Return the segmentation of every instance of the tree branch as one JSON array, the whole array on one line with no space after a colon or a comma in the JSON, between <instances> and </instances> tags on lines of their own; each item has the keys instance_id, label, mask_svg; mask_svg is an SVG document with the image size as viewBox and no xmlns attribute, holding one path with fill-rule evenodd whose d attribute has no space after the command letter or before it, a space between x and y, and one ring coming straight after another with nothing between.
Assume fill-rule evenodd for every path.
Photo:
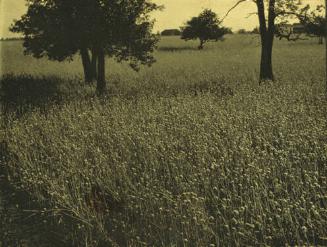
<instances>
[{"instance_id":1,"label":"tree branch","mask_svg":"<svg viewBox=\"0 0 327 247\"><path fill-rule=\"evenodd\" d=\"M223 22L226 17L236 8L242 3L247 1L249 0L239 0L235 5L230 8L222 19L221 22Z\"/></svg>"},{"instance_id":2,"label":"tree branch","mask_svg":"<svg viewBox=\"0 0 327 247\"><path fill-rule=\"evenodd\" d=\"M298 35L294 37L290 36L292 35L290 34L285 35L287 34L283 35L278 35L280 41L281 40L284 38L288 40L289 41L305 40L307 39L305 39L300 37L300 35Z\"/></svg>"},{"instance_id":3,"label":"tree branch","mask_svg":"<svg viewBox=\"0 0 327 247\"><path fill-rule=\"evenodd\" d=\"M266 23L265 10L264 1L262 0L257 0L256 2L258 13L260 28L260 34L263 41L266 39L267 26Z\"/></svg>"},{"instance_id":4,"label":"tree branch","mask_svg":"<svg viewBox=\"0 0 327 247\"><path fill-rule=\"evenodd\" d=\"M301 34L295 34L290 30L286 33L281 30L280 27L277 27L275 31L275 36L281 40L285 38L286 39L289 41L306 40L308 39L301 38Z\"/></svg>"},{"instance_id":5,"label":"tree branch","mask_svg":"<svg viewBox=\"0 0 327 247\"><path fill-rule=\"evenodd\" d=\"M274 34L275 30L275 26L276 12L275 14L276 9L275 6L276 0L270 0L269 3L268 21L268 30L271 34L272 35Z\"/></svg>"},{"instance_id":6,"label":"tree branch","mask_svg":"<svg viewBox=\"0 0 327 247\"><path fill-rule=\"evenodd\" d=\"M298 18L300 21L301 19L301 21L306 19L307 17L306 13L305 15L294 12L286 11L279 11L281 12L276 12L275 15L276 17L281 16L294 16Z\"/></svg>"},{"instance_id":7,"label":"tree branch","mask_svg":"<svg viewBox=\"0 0 327 247\"><path fill-rule=\"evenodd\" d=\"M250 12L246 18L249 18L254 15L258 15L258 13L256 12L252 12L251 14Z\"/></svg>"}]
</instances>

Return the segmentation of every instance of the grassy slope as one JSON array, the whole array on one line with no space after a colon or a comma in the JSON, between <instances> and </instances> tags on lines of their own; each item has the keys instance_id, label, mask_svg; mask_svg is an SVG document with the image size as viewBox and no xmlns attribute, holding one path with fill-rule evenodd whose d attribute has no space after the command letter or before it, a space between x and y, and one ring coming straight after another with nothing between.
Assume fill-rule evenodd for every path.
<instances>
[{"instance_id":1,"label":"grassy slope","mask_svg":"<svg viewBox=\"0 0 327 247\"><path fill-rule=\"evenodd\" d=\"M79 240L81 244L95 240L133 246L161 246L272 245L318 243L326 236L326 173L327 151L326 104L323 94L323 48L310 41L295 43L277 42L275 49L274 64L278 82L273 85L257 86L259 48L256 36L231 36L223 43L210 44L203 52L195 51L196 44L167 38L161 42L157 55L158 63L137 73L127 70L127 65L118 65L109 60L108 69L111 97L109 101L87 100L74 100L59 106L50 106L46 115L36 109L8 125L3 135L8 146L6 150L9 155L8 167L14 180L24 189L47 203L46 220L61 222L62 229L71 229L66 241ZM77 74L77 80L81 74L79 63L59 64L22 58L13 67L14 51L5 56L8 62L4 67L7 72L52 75L63 77L67 81ZM44 225L37 230L48 230Z\"/></svg>"}]
</instances>

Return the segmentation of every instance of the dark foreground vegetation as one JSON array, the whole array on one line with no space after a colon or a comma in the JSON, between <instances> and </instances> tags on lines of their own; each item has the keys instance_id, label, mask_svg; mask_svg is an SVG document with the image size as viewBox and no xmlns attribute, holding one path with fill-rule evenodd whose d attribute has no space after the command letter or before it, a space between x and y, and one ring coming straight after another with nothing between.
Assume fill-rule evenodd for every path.
<instances>
[{"instance_id":1,"label":"dark foreground vegetation","mask_svg":"<svg viewBox=\"0 0 327 247\"><path fill-rule=\"evenodd\" d=\"M0 133L1 171L0 180L1 191L0 200L0 246L119 246L245 246L326 245L327 205L326 191L327 163L327 104L325 95L322 48L313 41L303 41L296 43L277 42L275 53L276 82L257 85L258 37L233 35L223 43L209 44L207 49L200 53L196 48L196 42L189 44L189 49L180 49L186 45L174 38L163 39L156 56L159 62L152 68L147 68L138 73L125 71L125 65L114 65L107 61L111 68L107 94L101 98L95 97L95 85L85 85L79 63L61 64L61 77L54 77L59 65L41 59L28 67L20 66L30 59L9 54L3 68L9 73L16 71L15 75L1 77L1 95L2 117ZM72 78L71 71L81 77ZM4 51L14 49L8 46Z\"/></svg>"}]
</instances>

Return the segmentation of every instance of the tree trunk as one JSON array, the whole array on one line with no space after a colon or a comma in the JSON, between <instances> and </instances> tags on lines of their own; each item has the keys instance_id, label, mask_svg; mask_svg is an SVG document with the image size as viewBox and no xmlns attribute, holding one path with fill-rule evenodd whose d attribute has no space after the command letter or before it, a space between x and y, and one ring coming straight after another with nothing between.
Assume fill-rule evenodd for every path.
<instances>
[{"instance_id":1,"label":"tree trunk","mask_svg":"<svg viewBox=\"0 0 327 247\"><path fill-rule=\"evenodd\" d=\"M80 51L81 56L82 60L83 67L84 73L85 82L89 83L92 82L92 75L91 62L87 48L81 48Z\"/></svg>"},{"instance_id":2,"label":"tree trunk","mask_svg":"<svg viewBox=\"0 0 327 247\"><path fill-rule=\"evenodd\" d=\"M319 36L318 44L322 45L323 43L323 36Z\"/></svg>"},{"instance_id":3,"label":"tree trunk","mask_svg":"<svg viewBox=\"0 0 327 247\"><path fill-rule=\"evenodd\" d=\"M266 22L265 11L264 0L258 0L256 1L258 12L259 22L260 26L261 44L261 53L260 74L259 83L266 80L274 80L272 65L272 56L273 44L275 29L275 0L269 0L268 23L268 28Z\"/></svg>"},{"instance_id":4,"label":"tree trunk","mask_svg":"<svg viewBox=\"0 0 327 247\"><path fill-rule=\"evenodd\" d=\"M92 62L91 60L92 74L93 80L97 80L97 63L98 55L96 49L92 49Z\"/></svg>"},{"instance_id":5,"label":"tree trunk","mask_svg":"<svg viewBox=\"0 0 327 247\"><path fill-rule=\"evenodd\" d=\"M325 56L326 54L325 60L326 66L325 71L326 69L326 97L327 95L327 21L325 21L325 47L326 45L325 52ZM327 20L327 0L325 0L325 20Z\"/></svg>"},{"instance_id":6,"label":"tree trunk","mask_svg":"<svg viewBox=\"0 0 327 247\"><path fill-rule=\"evenodd\" d=\"M103 95L106 89L105 72L105 56L104 51L101 47L98 52L98 64L97 87L97 91L98 95Z\"/></svg>"},{"instance_id":7,"label":"tree trunk","mask_svg":"<svg viewBox=\"0 0 327 247\"><path fill-rule=\"evenodd\" d=\"M274 78L272 66L272 55L273 41L272 43L273 36L272 38L267 35L268 36L262 44L261 58L260 71L260 83L263 81L270 80L274 80Z\"/></svg>"},{"instance_id":8,"label":"tree trunk","mask_svg":"<svg viewBox=\"0 0 327 247\"><path fill-rule=\"evenodd\" d=\"M198 47L199 50L202 50L204 47L204 42L205 44L204 40L200 39L200 45Z\"/></svg>"}]
</instances>

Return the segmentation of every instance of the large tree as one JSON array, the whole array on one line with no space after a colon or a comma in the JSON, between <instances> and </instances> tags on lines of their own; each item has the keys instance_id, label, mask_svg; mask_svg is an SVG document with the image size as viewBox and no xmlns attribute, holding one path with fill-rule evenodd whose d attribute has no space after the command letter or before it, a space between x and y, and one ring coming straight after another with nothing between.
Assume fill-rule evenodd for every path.
<instances>
[{"instance_id":1,"label":"large tree","mask_svg":"<svg viewBox=\"0 0 327 247\"><path fill-rule=\"evenodd\" d=\"M299 17L301 2L298 0L238 0L235 4L228 12L226 16L234 9L244 2L253 1L256 5L258 18L259 20L259 27L261 39L261 52L260 75L260 82L267 80L274 80L274 77L272 63L272 57L274 38L276 31L276 24L285 20L290 17Z\"/></svg>"},{"instance_id":2,"label":"large tree","mask_svg":"<svg viewBox=\"0 0 327 247\"><path fill-rule=\"evenodd\" d=\"M199 39L200 43L198 47L199 49L203 49L205 43L209 41L217 41L222 39L224 35L231 32L231 30L227 28L221 26L221 23L217 16L213 11L209 9L205 9L199 16L193 18L187 22L185 26L181 28L182 30L182 34L181 38L187 41L188 40Z\"/></svg>"},{"instance_id":3,"label":"large tree","mask_svg":"<svg viewBox=\"0 0 327 247\"><path fill-rule=\"evenodd\" d=\"M158 40L157 36L152 34L153 20L150 19L149 14L160 7L149 0L26 0L28 5L27 13L22 16L20 20L15 21L11 28L11 31L24 34L24 45L26 54L32 54L35 58L40 58L45 56L52 60L62 61L68 59L72 59L75 54L79 52L81 56L86 81L97 80L97 93L103 93L106 87L105 74L105 55L115 57L119 62L125 60L129 62L133 69L137 69L139 64L145 64L149 65L154 62L152 53Z\"/></svg>"}]
</instances>

